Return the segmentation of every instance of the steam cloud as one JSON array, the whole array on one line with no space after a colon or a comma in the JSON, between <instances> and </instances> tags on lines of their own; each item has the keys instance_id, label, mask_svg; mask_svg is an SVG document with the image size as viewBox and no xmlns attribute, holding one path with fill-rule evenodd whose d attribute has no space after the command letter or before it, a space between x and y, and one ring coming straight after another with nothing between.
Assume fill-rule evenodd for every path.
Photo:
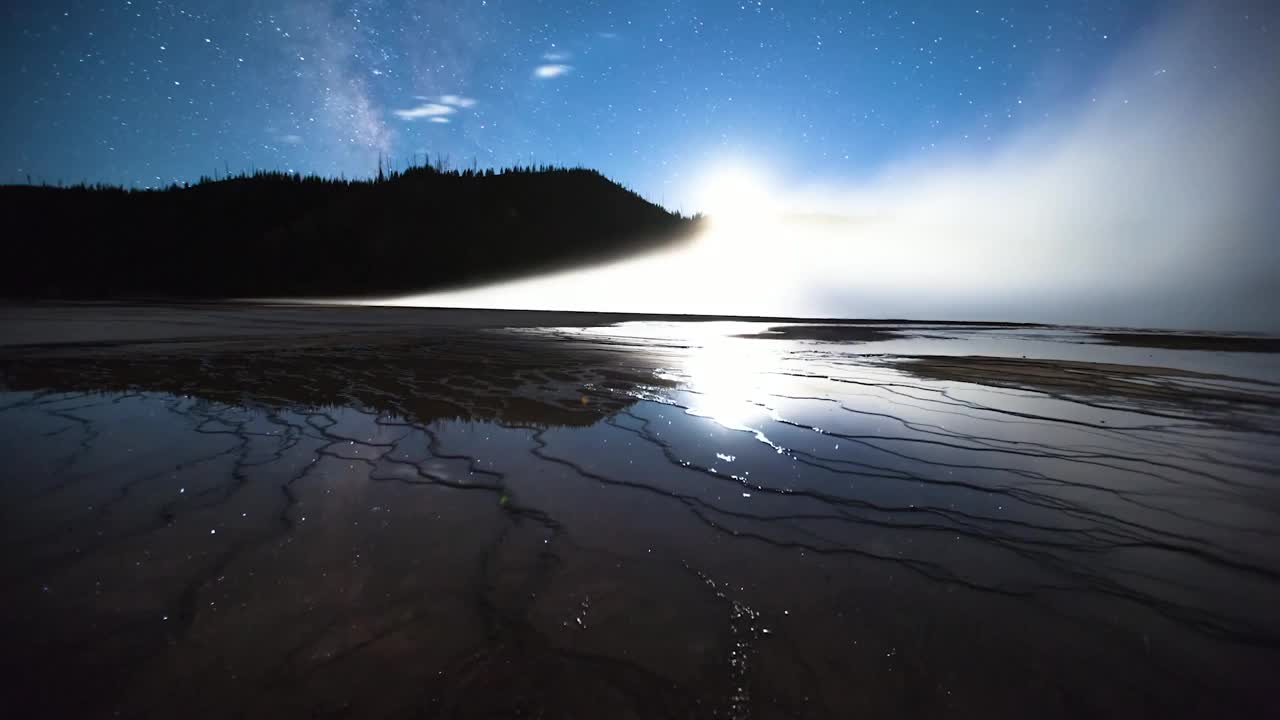
<instances>
[{"instance_id":1,"label":"steam cloud","mask_svg":"<svg viewBox=\"0 0 1280 720\"><path fill-rule=\"evenodd\" d=\"M1278 13L1265 2L1232 0L1189 4L1170 16L1105 77L1101 91L1079 99L1060 120L1026 128L994 153L904 163L854 186L771 189L777 214L743 223L716 224L694 247L603 267L485 288L400 300L410 304L814 316L1024 320L1081 324L1276 331L1280 328L1280 72L1280 45L1270 36Z\"/></svg>"}]
</instances>

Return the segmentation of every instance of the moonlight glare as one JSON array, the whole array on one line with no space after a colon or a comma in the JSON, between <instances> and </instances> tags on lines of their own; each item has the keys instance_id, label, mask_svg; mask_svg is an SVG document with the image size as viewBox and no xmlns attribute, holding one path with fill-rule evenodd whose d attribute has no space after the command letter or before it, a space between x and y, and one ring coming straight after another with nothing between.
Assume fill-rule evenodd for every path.
<instances>
[{"instance_id":1,"label":"moonlight glare","mask_svg":"<svg viewBox=\"0 0 1280 720\"><path fill-rule=\"evenodd\" d=\"M1243 41L1246 18L1202 6L1171 20L1114 68L1103 87L1078 101L1076 112L1029 127L992 153L899 165L864 183L785 187L745 164L724 164L702 176L697 194L712 218L705 233L692 247L602 267L489 287L392 300L417 305L842 317L980 318L1092 324L1275 330L1280 318L1265 300L1280 275L1280 253L1274 232L1280 184L1274 129L1280 126L1280 96L1273 71L1280 63L1277 45Z\"/></svg>"}]
</instances>

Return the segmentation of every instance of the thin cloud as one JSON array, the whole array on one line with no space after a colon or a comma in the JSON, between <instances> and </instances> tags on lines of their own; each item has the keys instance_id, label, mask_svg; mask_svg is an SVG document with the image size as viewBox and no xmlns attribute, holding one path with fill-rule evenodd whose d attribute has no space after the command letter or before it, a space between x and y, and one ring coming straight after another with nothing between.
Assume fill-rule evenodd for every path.
<instances>
[{"instance_id":1,"label":"thin cloud","mask_svg":"<svg viewBox=\"0 0 1280 720\"><path fill-rule=\"evenodd\" d=\"M436 118L450 115L456 112L456 108L449 105L437 103L426 103L413 108L403 109L393 111L393 114L403 120L410 121L427 118Z\"/></svg>"},{"instance_id":2,"label":"thin cloud","mask_svg":"<svg viewBox=\"0 0 1280 720\"><path fill-rule=\"evenodd\" d=\"M303 139L300 135L292 134L285 134L287 135L282 135L277 138L278 142L291 145L297 145L302 143Z\"/></svg>"},{"instance_id":3,"label":"thin cloud","mask_svg":"<svg viewBox=\"0 0 1280 720\"><path fill-rule=\"evenodd\" d=\"M569 60L571 56L570 54L566 52L555 51L546 53L542 56L544 60L554 63L560 63Z\"/></svg>"},{"instance_id":4,"label":"thin cloud","mask_svg":"<svg viewBox=\"0 0 1280 720\"><path fill-rule=\"evenodd\" d=\"M440 96L439 102L446 105L462 108L470 108L476 105L477 101L473 98L452 94Z\"/></svg>"},{"instance_id":5,"label":"thin cloud","mask_svg":"<svg viewBox=\"0 0 1280 720\"><path fill-rule=\"evenodd\" d=\"M441 124L446 124L451 122L449 118L441 116L430 117L429 120L431 122Z\"/></svg>"},{"instance_id":6,"label":"thin cloud","mask_svg":"<svg viewBox=\"0 0 1280 720\"><path fill-rule=\"evenodd\" d=\"M537 67L534 72L535 77L542 79L548 79L562 76L572 71L572 66L565 64L545 64Z\"/></svg>"}]
</instances>

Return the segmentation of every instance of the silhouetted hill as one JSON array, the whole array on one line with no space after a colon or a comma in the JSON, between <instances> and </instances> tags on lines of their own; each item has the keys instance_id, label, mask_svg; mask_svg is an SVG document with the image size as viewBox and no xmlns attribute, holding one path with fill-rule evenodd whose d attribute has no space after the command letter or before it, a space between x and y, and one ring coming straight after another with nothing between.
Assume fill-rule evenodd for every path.
<instances>
[{"instance_id":1,"label":"silhouetted hill","mask_svg":"<svg viewBox=\"0 0 1280 720\"><path fill-rule=\"evenodd\" d=\"M107 187L0 186L0 208L7 237L0 272L0 294L12 297L289 297L393 294L461 285L606 260L685 239L695 221L669 212L589 169L522 168L494 171L449 171L425 166L364 182L264 173L159 190L129 190Z\"/></svg>"}]
</instances>

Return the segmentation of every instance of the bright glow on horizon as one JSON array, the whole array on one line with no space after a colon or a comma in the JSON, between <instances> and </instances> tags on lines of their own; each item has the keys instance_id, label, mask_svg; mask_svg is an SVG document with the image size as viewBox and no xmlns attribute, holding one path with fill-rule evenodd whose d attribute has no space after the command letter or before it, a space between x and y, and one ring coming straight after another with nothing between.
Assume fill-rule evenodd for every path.
<instances>
[{"instance_id":1,"label":"bright glow on horizon","mask_svg":"<svg viewBox=\"0 0 1280 720\"><path fill-rule=\"evenodd\" d=\"M715 223L741 224L767 216L776 211L775 191L770 185L763 172L741 163L735 163L717 168L706 174L697 185L695 196L698 207Z\"/></svg>"},{"instance_id":2,"label":"bright glow on horizon","mask_svg":"<svg viewBox=\"0 0 1280 720\"><path fill-rule=\"evenodd\" d=\"M1274 278L1280 255L1275 238L1275 190L1280 187L1280 168L1261 149L1274 146L1274 128L1280 125L1280 92L1265 68L1242 62L1253 55L1206 18L1219 17L1209 9L1171 24L1113 70L1110 80L1072 114L1045 120L983 153L917 160L856 183L830 182L807 186L770 181L762 170L737 162L718 166L696 185L710 220L701 236L688 245L608 265L464 290L388 299L388 303L424 306L763 316L1031 321L1064 324L1275 331ZM1182 50L1192 45L1213 46L1236 71L1230 74L1205 67Z\"/></svg>"}]
</instances>

